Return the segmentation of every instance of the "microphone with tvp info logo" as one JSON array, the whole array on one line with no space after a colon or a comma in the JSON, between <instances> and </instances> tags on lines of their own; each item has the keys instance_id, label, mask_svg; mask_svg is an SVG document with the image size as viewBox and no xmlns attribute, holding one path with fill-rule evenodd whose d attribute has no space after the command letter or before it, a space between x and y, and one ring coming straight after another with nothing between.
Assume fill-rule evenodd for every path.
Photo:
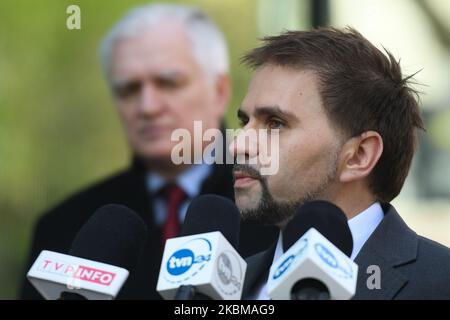
<instances>
[{"instance_id":1,"label":"microphone with tvp info logo","mask_svg":"<svg viewBox=\"0 0 450 320\"><path fill-rule=\"evenodd\" d=\"M169 239L166 242L157 285L157 290L164 299L170 300L213 299L218 300L233 299L237 300L241 298L242 290L246 268L246 263L237 252L240 226L240 212L232 201L224 197L213 195L203 195L193 199L188 209L180 237Z\"/></svg>"},{"instance_id":2,"label":"microphone with tvp info logo","mask_svg":"<svg viewBox=\"0 0 450 320\"><path fill-rule=\"evenodd\" d=\"M129 273L137 263L145 243L147 232L147 228L144 222L134 211L123 206L110 204L102 207L96 211L79 231L73 241L69 253L65 254L44 250L40 254L27 274L28 279L41 294L48 300L93 300L114 299L117 295L128 277Z\"/></svg>"},{"instance_id":3,"label":"microphone with tvp info logo","mask_svg":"<svg viewBox=\"0 0 450 320\"><path fill-rule=\"evenodd\" d=\"M353 241L346 217L342 210L333 204L325 201L313 201L301 206L294 217L287 225L282 234L283 248L285 252L271 267L267 285L269 296L275 300L342 300L349 299L355 294L358 266L348 257L352 254Z\"/></svg>"}]
</instances>

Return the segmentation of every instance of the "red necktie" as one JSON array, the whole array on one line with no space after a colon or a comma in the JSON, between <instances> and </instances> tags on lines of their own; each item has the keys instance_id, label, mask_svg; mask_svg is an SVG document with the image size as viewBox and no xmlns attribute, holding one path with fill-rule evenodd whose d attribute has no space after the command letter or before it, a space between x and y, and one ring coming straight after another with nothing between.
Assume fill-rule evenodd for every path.
<instances>
[{"instance_id":1,"label":"red necktie","mask_svg":"<svg viewBox=\"0 0 450 320\"><path fill-rule=\"evenodd\" d=\"M164 248L165 243L168 238L172 238L178 236L180 230L179 213L180 206L183 201L186 197L186 193L179 187L175 184L170 184L163 188L162 193L165 199L167 211L166 220L163 226L162 233L162 248Z\"/></svg>"}]
</instances>

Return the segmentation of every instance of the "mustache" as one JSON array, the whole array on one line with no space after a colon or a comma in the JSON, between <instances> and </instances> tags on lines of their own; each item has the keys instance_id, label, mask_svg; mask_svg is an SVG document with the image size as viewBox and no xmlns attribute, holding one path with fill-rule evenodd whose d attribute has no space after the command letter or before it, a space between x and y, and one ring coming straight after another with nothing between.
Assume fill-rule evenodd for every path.
<instances>
[{"instance_id":1,"label":"mustache","mask_svg":"<svg viewBox=\"0 0 450 320\"><path fill-rule=\"evenodd\" d=\"M263 178L261 174L260 174L258 170L248 165L240 164L235 164L233 168L233 173L238 171L243 173L247 175L251 178L259 180L263 180Z\"/></svg>"}]
</instances>

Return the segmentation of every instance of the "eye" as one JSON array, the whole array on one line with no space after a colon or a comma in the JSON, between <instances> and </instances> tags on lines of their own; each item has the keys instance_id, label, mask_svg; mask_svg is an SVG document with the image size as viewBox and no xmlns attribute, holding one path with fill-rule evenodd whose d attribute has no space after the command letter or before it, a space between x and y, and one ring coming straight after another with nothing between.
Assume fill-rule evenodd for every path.
<instances>
[{"instance_id":1,"label":"eye","mask_svg":"<svg viewBox=\"0 0 450 320\"><path fill-rule=\"evenodd\" d=\"M180 89L188 85L190 81L190 79L187 75L175 72L175 73L162 74L155 77L154 80L155 85L156 85L159 89L171 91L169 90L175 90Z\"/></svg>"},{"instance_id":2,"label":"eye","mask_svg":"<svg viewBox=\"0 0 450 320\"><path fill-rule=\"evenodd\" d=\"M281 129L285 126L284 122L280 120L275 118L272 118L267 121L267 125L269 129Z\"/></svg>"},{"instance_id":3,"label":"eye","mask_svg":"<svg viewBox=\"0 0 450 320\"><path fill-rule=\"evenodd\" d=\"M162 78L157 80L157 84L160 88L170 90L176 89L182 86L183 84L183 82L179 79L166 79Z\"/></svg>"},{"instance_id":4,"label":"eye","mask_svg":"<svg viewBox=\"0 0 450 320\"><path fill-rule=\"evenodd\" d=\"M138 82L130 82L122 85L118 85L113 88L114 93L118 98L122 99L126 99L136 95L140 90L142 85Z\"/></svg>"}]
</instances>

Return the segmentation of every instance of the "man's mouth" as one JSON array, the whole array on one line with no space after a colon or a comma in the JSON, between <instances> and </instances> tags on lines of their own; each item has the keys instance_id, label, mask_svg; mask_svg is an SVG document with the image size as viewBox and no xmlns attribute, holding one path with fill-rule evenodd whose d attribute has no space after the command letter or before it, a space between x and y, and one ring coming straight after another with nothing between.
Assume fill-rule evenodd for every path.
<instances>
[{"instance_id":1,"label":"man's mouth","mask_svg":"<svg viewBox=\"0 0 450 320\"><path fill-rule=\"evenodd\" d=\"M166 132L170 129L166 126L158 125L147 125L149 126L144 126L140 128L139 128L138 132L141 137L143 138L152 139L156 139L165 136Z\"/></svg>"},{"instance_id":2,"label":"man's mouth","mask_svg":"<svg viewBox=\"0 0 450 320\"><path fill-rule=\"evenodd\" d=\"M236 171L233 173L234 177L234 187L236 188L240 188L245 187L254 182L260 179L257 178L246 173L240 171Z\"/></svg>"}]
</instances>

